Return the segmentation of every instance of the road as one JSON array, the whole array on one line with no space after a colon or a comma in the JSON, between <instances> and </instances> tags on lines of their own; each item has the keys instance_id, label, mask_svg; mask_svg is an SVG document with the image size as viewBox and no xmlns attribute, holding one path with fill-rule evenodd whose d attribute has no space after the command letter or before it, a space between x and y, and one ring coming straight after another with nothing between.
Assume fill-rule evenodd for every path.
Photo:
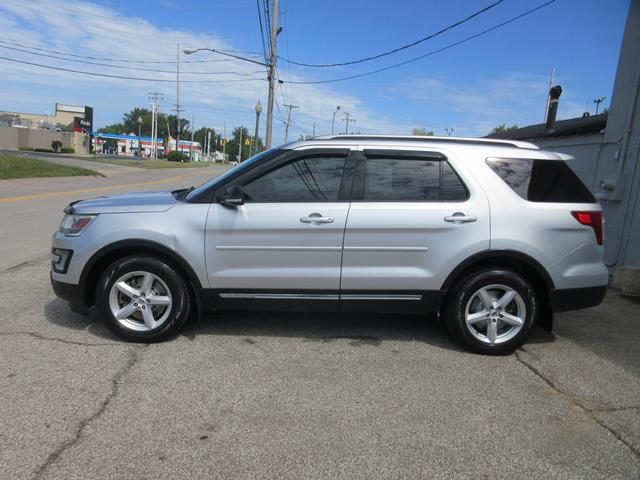
<instances>
[{"instance_id":1,"label":"road","mask_svg":"<svg viewBox=\"0 0 640 480\"><path fill-rule=\"evenodd\" d=\"M118 166L69 158L65 158L61 161L86 168L99 169L107 177L64 177L6 180L0 180L0 217L2 224L0 231L0 270L40 257L48 256L51 235L58 227L63 215L62 210L69 202L80 199L133 191L156 190L171 190L200 184L220 174L226 167L219 166L149 170ZM49 157L39 156L49 161Z\"/></svg>"},{"instance_id":2,"label":"road","mask_svg":"<svg viewBox=\"0 0 640 480\"><path fill-rule=\"evenodd\" d=\"M306 313L209 313L199 322L191 322L174 341L150 346L122 343L111 335L92 311L86 316L74 312L50 290L48 261L39 257L48 250L49 236L59 221L62 207L71 200L93 195L149 188L176 188L200 182L218 171L214 168L205 170L140 172L99 179L50 179L0 183L4 203L0 203L4 266L0 274L0 479L345 478L456 478L537 479L541 478L640 479L640 302L610 291L603 305L593 309L557 315L553 334L537 329L529 342L513 356L485 357L464 352L452 341L441 324L418 317L387 315L334 315Z\"/></svg>"}]
</instances>

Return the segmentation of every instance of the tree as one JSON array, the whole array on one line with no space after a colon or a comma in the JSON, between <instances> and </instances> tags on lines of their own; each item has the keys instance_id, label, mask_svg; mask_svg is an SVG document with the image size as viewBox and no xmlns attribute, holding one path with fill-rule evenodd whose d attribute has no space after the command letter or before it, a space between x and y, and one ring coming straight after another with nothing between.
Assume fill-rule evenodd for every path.
<instances>
[{"instance_id":1,"label":"tree","mask_svg":"<svg viewBox=\"0 0 640 480\"><path fill-rule=\"evenodd\" d=\"M412 135L417 136L433 136L434 132L429 130L428 132L425 128L414 128L412 131Z\"/></svg>"},{"instance_id":2,"label":"tree","mask_svg":"<svg viewBox=\"0 0 640 480\"><path fill-rule=\"evenodd\" d=\"M513 125L509 127L504 124L504 123L494 128L489 134L490 135L502 133L511 130L517 129L519 128L517 124L513 124Z\"/></svg>"}]
</instances>

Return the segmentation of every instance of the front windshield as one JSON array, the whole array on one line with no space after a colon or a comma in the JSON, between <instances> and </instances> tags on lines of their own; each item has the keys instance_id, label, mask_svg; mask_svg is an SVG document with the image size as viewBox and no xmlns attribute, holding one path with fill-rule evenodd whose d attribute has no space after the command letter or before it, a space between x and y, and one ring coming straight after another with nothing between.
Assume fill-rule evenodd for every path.
<instances>
[{"instance_id":1,"label":"front windshield","mask_svg":"<svg viewBox=\"0 0 640 480\"><path fill-rule=\"evenodd\" d=\"M262 161L272 157L276 154L281 151L279 148L274 148L260 153L254 156L231 168L219 176L215 177L196 188L190 191L186 197L187 202L188 201L195 198L220 182L224 182L228 178L244 170L245 170Z\"/></svg>"}]
</instances>

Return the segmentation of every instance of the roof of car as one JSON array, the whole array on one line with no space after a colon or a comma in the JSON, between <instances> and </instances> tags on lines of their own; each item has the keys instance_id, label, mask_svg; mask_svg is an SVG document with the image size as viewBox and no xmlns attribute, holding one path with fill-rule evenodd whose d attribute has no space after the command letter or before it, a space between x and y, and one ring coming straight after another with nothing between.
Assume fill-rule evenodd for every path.
<instances>
[{"instance_id":1,"label":"roof of car","mask_svg":"<svg viewBox=\"0 0 640 480\"><path fill-rule=\"evenodd\" d=\"M299 145L303 143L311 143L320 141L354 142L380 143L384 144L395 143L443 144L466 145L474 145L490 147L502 147L528 149L539 149L539 147L531 143L513 140L498 140L483 138L457 137L419 136L411 135L386 135L378 134L372 135L368 134L348 135L345 134L341 135L324 135L315 137L299 142L295 142L289 145Z\"/></svg>"}]
</instances>

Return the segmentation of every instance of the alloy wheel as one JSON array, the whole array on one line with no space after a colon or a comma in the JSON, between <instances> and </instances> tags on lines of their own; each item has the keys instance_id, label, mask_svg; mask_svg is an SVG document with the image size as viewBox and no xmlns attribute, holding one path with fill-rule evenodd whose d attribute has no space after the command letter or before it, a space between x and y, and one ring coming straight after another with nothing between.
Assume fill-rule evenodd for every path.
<instances>
[{"instance_id":1,"label":"alloy wheel","mask_svg":"<svg viewBox=\"0 0 640 480\"><path fill-rule=\"evenodd\" d=\"M517 335L523 328L527 313L525 303L521 295L511 287L500 284L492 284L481 288L472 295L467 303L465 311L465 323L469 331L477 340L490 345L495 345L505 343Z\"/></svg>"},{"instance_id":2,"label":"alloy wheel","mask_svg":"<svg viewBox=\"0 0 640 480\"><path fill-rule=\"evenodd\" d=\"M124 274L113 283L109 295L109 307L114 318L124 327L130 330L141 332L150 331L159 327L169 318L172 308L172 298L171 293L165 282L155 274L144 271L135 271Z\"/></svg>"}]
</instances>

